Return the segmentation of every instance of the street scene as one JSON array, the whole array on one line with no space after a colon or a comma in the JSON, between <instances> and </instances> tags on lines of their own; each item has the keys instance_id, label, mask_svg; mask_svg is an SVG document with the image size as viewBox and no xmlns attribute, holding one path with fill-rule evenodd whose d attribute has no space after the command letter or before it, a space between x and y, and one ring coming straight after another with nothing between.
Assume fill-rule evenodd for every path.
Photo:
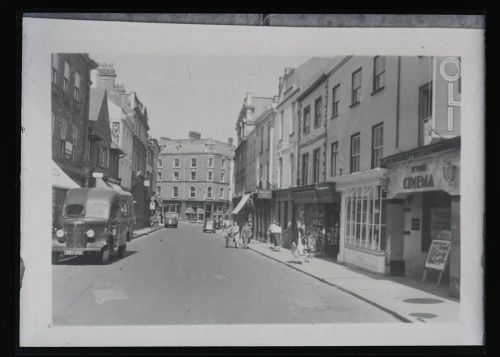
<instances>
[{"instance_id":1,"label":"street scene","mask_svg":"<svg viewBox=\"0 0 500 357\"><path fill-rule=\"evenodd\" d=\"M140 71L135 58L82 53L55 53L51 54L52 143L52 295L53 325L136 325L318 323L425 323L458 321L460 306L460 237L461 61L459 57L393 56L346 56L255 59L228 57L184 58L153 57L142 60L152 72L163 72L171 84L136 75ZM213 109L213 117L192 107L188 92L198 101L200 108ZM266 73L260 70L262 63L270 63Z\"/></svg>"}]
</instances>

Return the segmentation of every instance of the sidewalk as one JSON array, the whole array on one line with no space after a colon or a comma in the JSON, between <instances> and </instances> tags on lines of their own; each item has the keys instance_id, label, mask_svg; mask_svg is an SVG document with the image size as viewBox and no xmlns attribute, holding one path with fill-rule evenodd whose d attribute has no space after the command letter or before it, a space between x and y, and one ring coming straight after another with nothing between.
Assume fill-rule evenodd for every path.
<instances>
[{"instance_id":1,"label":"sidewalk","mask_svg":"<svg viewBox=\"0 0 500 357\"><path fill-rule=\"evenodd\" d=\"M161 226L158 228L153 229L150 227L146 227L134 230L133 237L132 239L136 239L136 238L149 234L165 227Z\"/></svg>"},{"instance_id":2,"label":"sidewalk","mask_svg":"<svg viewBox=\"0 0 500 357\"><path fill-rule=\"evenodd\" d=\"M299 264L295 262L290 250L282 248L279 252L270 249L270 244L252 240L249 248L258 253L306 274L374 305L406 322L447 322L459 320L460 306L460 301L447 296L447 286L437 287L431 278L425 283L406 277L394 277L379 275L343 265L324 258L313 258L311 262Z\"/></svg>"}]
</instances>

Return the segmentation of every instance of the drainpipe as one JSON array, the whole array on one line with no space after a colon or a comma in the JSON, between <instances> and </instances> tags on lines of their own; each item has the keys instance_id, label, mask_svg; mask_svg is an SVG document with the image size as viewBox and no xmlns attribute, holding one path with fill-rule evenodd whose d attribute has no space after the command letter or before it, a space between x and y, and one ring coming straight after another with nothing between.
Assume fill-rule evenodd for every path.
<instances>
[{"instance_id":1,"label":"drainpipe","mask_svg":"<svg viewBox=\"0 0 500 357\"><path fill-rule=\"evenodd\" d=\"M396 101L397 99L396 106L396 122L395 129L396 133L395 134L395 148L398 149L399 147L399 136L400 114L400 94L401 72L401 56L398 56L397 77L397 96Z\"/></svg>"}]
</instances>

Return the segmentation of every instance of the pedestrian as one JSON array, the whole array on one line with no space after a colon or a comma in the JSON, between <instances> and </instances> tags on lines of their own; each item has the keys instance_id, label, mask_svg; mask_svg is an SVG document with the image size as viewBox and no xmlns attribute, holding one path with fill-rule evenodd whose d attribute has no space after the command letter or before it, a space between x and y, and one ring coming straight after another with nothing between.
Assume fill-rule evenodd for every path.
<instances>
[{"instance_id":1,"label":"pedestrian","mask_svg":"<svg viewBox=\"0 0 500 357\"><path fill-rule=\"evenodd\" d=\"M300 218L297 221L297 241L292 243L292 248L291 250L294 257L295 262L300 263L301 265L300 256L301 258L304 254L304 248L303 244L305 235L305 227Z\"/></svg>"},{"instance_id":2,"label":"pedestrian","mask_svg":"<svg viewBox=\"0 0 500 357\"><path fill-rule=\"evenodd\" d=\"M248 221L246 221L243 226L241 231L241 235L242 241L244 248L248 249L249 248L248 245L249 244L252 233L252 231Z\"/></svg>"},{"instance_id":3,"label":"pedestrian","mask_svg":"<svg viewBox=\"0 0 500 357\"><path fill-rule=\"evenodd\" d=\"M272 248L276 251L280 251L281 245L281 235L282 231L277 220L274 220L271 224L268 230L269 236L270 234L271 241L273 245Z\"/></svg>"},{"instance_id":4,"label":"pedestrian","mask_svg":"<svg viewBox=\"0 0 500 357\"><path fill-rule=\"evenodd\" d=\"M236 221L235 220L232 224L232 226L228 226L228 230L226 237L226 248L230 247L229 246L229 242L232 241L234 242L236 250L237 248L238 250L238 245L237 241L239 233L239 227Z\"/></svg>"}]
</instances>

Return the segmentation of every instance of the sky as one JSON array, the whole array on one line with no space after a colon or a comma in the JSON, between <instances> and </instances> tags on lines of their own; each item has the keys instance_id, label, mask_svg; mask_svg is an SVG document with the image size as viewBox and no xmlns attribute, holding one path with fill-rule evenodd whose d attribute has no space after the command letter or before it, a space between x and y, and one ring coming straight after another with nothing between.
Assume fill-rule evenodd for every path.
<instances>
[{"instance_id":1,"label":"sky","mask_svg":"<svg viewBox=\"0 0 500 357\"><path fill-rule=\"evenodd\" d=\"M116 83L125 85L126 91L135 91L148 110L150 133L155 138L166 137L174 139L187 137L189 130L199 131L203 137L210 137L226 142L230 136L236 140L235 124L246 93L250 92L255 96L277 96L279 78L287 66L296 67L306 60L308 56L230 55L163 55L157 54L145 55L141 54L127 55L95 54L90 53L91 58L98 62L113 63L117 74Z\"/></svg>"}]
</instances>

